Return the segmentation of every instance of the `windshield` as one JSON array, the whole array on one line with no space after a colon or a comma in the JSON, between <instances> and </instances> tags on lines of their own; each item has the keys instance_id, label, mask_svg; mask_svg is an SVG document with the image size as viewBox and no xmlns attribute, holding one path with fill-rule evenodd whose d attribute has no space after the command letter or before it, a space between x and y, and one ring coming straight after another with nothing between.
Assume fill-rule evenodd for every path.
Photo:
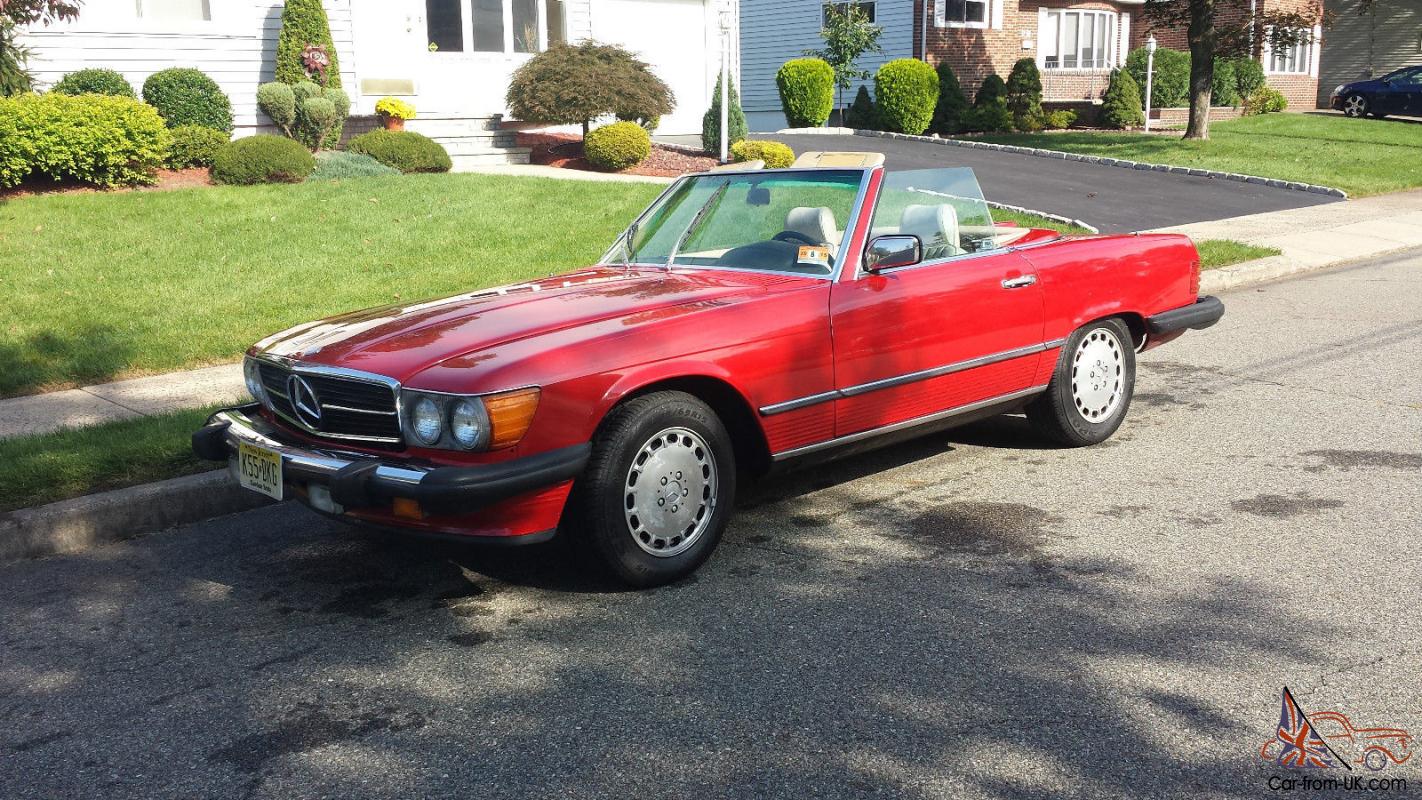
<instances>
[{"instance_id":1,"label":"windshield","mask_svg":"<svg viewBox=\"0 0 1422 800\"><path fill-rule=\"evenodd\" d=\"M820 170L695 176L682 180L661 197L604 258L603 263L623 263L733 268L821 275L831 275L838 258L843 230L853 209L863 174L860 170Z\"/></svg>"},{"instance_id":2,"label":"windshield","mask_svg":"<svg viewBox=\"0 0 1422 800\"><path fill-rule=\"evenodd\" d=\"M946 168L891 172L885 175L871 225L871 237L897 234L918 236L922 245L924 261L993 249L1001 245L1003 231L996 228L973 171L969 168Z\"/></svg>"}]
</instances>

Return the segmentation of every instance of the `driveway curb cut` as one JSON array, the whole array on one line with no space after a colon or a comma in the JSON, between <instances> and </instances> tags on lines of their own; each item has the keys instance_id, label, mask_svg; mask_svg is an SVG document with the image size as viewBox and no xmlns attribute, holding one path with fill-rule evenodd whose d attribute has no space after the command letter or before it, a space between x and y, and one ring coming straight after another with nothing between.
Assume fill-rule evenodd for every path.
<instances>
[{"instance_id":1,"label":"driveway curb cut","mask_svg":"<svg viewBox=\"0 0 1422 800\"><path fill-rule=\"evenodd\" d=\"M1234 181L1337 197L1345 199L1349 196L1341 189L1320 185L1228 172L1088 155L1063 151L984 142L974 140L903 134L882 131L830 128L787 128L775 132L784 135L844 135L848 133L858 136L917 141L945 146L953 146L1013 153L1131 169L1147 170Z\"/></svg>"},{"instance_id":2,"label":"driveway curb cut","mask_svg":"<svg viewBox=\"0 0 1422 800\"><path fill-rule=\"evenodd\" d=\"M268 499L237 486L225 468L212 471L70 499L42 506L0 514L0 564L47 555L81 552L97 545L127 539L142 534L250 509L270 503Z\"/></svg>"}]
</instances>

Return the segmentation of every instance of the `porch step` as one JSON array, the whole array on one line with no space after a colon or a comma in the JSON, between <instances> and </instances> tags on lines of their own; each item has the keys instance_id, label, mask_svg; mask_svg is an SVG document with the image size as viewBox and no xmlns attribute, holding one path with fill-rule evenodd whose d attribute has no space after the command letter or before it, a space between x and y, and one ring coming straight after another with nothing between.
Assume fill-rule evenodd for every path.
<instances>
[{"instance_id":1,"label":"porch step","mask_svg":"<svg viewBox=\"0 0 1422 800\"><path fill-rule=\"evenodd\" d=\"M422 114L406 123L406 128L432 138L474 135L492 135L502 131L499 125L500 117L495 116L483 117L470 117L426 115Z\"/></svg>"},{"instance_id":2,"label":"porch step","mask_svg":"<svg viewBox=\"0 0 1422 800\"><path fill-rule=\"evenodd\" d=\"M453 163L453 172L462 172L474 167L494 165L525 165L530 163L529 148L513 148L503 151L497 151L468 155L450 155Z\"/></svg>"},{"instance_id":3,"label":"porch step","mask_svg":"<svg viewBox=\"0 0 1422 800\"><path fill-rule=\"evenodd\" d=\"M508 133L482 132L482 134L462 136L434 136L430 138L439 143L452 153L456 151L463 152L470 152L478 150L485 150L504 149L517 146L516 134Z\"/></svg>"}]
</instances>

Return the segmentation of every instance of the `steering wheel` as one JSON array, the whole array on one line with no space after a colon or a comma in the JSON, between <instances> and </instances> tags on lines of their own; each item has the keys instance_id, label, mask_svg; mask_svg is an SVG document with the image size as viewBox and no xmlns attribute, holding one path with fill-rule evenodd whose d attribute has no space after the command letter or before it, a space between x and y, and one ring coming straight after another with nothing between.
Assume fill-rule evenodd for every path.
<instances>
[{"instance_id":1,"label":"steering wheel","mask_svg":"<svg viewBox=\"0 0 1422 800\"><path fill-rule=\"evenodd\" d=\"M822 244L815 241L809 236L797 231L789 230L783 230L772 237L772 241L785 241L796 240L804 244L812 246Z\"/></svg>"}]
</instances>

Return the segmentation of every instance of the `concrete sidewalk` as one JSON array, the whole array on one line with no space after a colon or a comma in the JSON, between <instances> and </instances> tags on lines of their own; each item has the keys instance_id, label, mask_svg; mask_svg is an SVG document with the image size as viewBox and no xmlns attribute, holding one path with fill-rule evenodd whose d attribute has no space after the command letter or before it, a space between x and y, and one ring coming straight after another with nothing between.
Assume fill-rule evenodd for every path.
<instances>
[{"instance_id":1,"label":"concrete sidewalk","mask_svg":"<svg viewBox=\"0 0 1422 800\"><path fill-rule=\"evenodd\" d=\"M1247 283L1254 283L1422 246L1422 189L1373 197L1164 228L1160 231L1184 233L1197 241L1209 239L1228 239L1281 250L1280 255L1209 271L1202 277L1202 291L1213 292Z\"/></svg>"},{"instance_id":2,"label":"concrete sidewalk","mask_svg":"<svg viewBox=\"0 0 1422 800\"><path fill-rule=\"evenodd\" d=\"M246 396L241 364L230 364L89 386L82 388L0 400L0 439L47 433L64 428L73 428L235 401Z\"/></svg>"}]
</instances>

